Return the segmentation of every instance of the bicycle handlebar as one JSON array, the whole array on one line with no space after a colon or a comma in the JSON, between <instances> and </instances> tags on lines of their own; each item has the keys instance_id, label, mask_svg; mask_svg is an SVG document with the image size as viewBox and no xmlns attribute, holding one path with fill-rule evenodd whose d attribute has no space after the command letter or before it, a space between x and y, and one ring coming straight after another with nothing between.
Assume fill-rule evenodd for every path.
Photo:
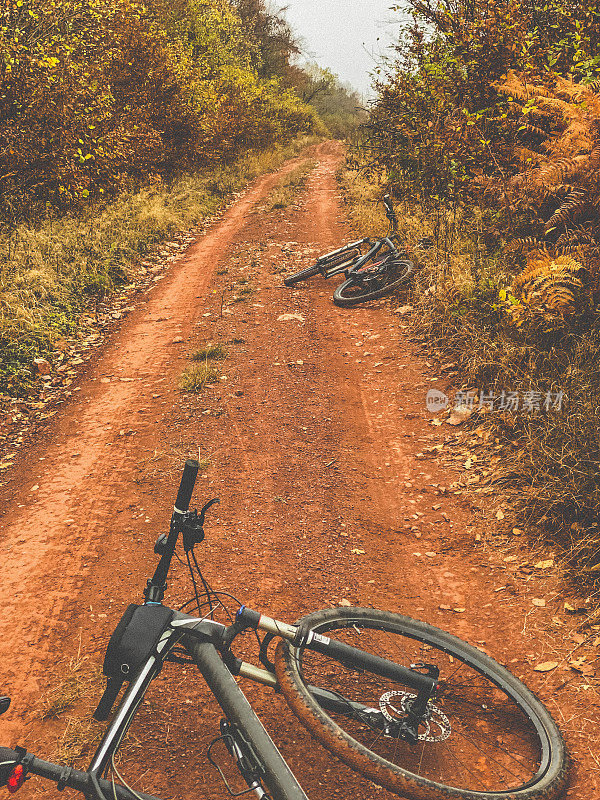
<instances>
[{"instance_id":1,"label":"bicycle handlebar","mask_svg":"<svg viewBox=\"0 0 600 800\"><path fill-rule=\"evenodd\" d=\"M56 782L60 789L68 787L83 793L88 797L96 797L98 788L106 800L116 796L117 800L134 800L138 798L145 800L159 800L153 796L137 790L134 794L120 784L101 778L94 778L90 773L45 761L36 757L29 753L20 752L4 747L0 747L0 786L4 785L13 766L20 763L25 767L25 772L34 774ZM5 780L1 781L4 772Z\"/></svg>"},{"instance_id":2,"label":"bicycle handlebar","mask_svg":"<svg viewBox=\"0 0 600 800\"><path fill-rule=\"evenodd\" d=\"M175 504L175 511L179 513L184 513L188 511L189 505L191 499L199 469L199 461L192 459L188 459L185 463L183 472Z\"/></svg>"}]
</instances>

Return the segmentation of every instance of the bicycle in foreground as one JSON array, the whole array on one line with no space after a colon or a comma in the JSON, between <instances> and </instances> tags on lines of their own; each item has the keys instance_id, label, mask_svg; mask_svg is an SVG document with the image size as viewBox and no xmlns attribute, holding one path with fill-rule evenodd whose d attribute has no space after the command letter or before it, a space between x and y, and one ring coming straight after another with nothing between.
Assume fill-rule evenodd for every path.
<instances>
[{"instance_id":1,"label":"bicycle in foreground","mask_svg":"<svg viewBox=\"0 0 600 800\"><path fill-rule=\"evenodd\" d=\"M389 229L385 236L379 239L364 238L348 243L343 247L319 257L313 265L285 278L284 284L290 287L301 281L319 274L326 278L344 274L346 279L335 288L333 295L333 302L340 307L349 307L385 296L410 280L415 273L415 264L396 246L398 221L389 195L385 195L382 200L389 223Z\"/></svg>"},{"instance_id":2,"label":"bicycle in foreground","mask_svg":"<svg viewBox=\"0 0 600 800\"><path fill-rule=\"evenodd\" d=\"M305 793L235 681L238 675L280 691L299 720L320 743L359 774L403 797L424 800L459 798L466 800L545 800L556 797L566 785L566 756L562 737L546 708L521 682L480 650L439 629L405 616L369 608L341 607L310 613L292 626L241 605L230 625L215 621L215 610L227 593L212 590L200 570L193 548L203 540L205 515L213 500L200 511L188 511L199 464L189 459L185 465L168 535L159 536L154 550L161 558L144 591L144 603L130 605L109 640L103 670L108 683L94 715L97 720L107 720L125 682L126 689L86 771L45 761L20 748L0 747L0 783L15 793L29 775L37 775L80 792L90 800L156 800L150 794L131 788L119 774L114 759L146 692L166 661L195 663L223 712L219 735L208 749L207 758L216 766L211 750L216 741L223 742L240 781L257 797L274 800L307 800ZM163 604L168 572L180 537L194 587L194 599L177 612ZM232 646L245 630L256 636L260 667L235 657ZM8 708L9 698L1 698L0 714Z\"/></svg>"}]
</instances>

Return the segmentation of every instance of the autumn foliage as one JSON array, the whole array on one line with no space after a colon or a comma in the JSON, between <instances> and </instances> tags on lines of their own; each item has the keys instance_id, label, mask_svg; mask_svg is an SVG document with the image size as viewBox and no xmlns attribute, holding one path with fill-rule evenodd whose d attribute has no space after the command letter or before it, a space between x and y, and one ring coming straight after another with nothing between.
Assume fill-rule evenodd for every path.
<instances>
[{"instance_id":1,"label":"autumn foliage","mask_svg":"<svg viewBox=\"0 0 600 800\"><path fill-rule=\"evenodd\" d=\"M258 149L315 127L315 116L277 76L260 76L261 52L247 37L241 17L226 0L195 0L144 4L129 0L1 0L0 27L0 217L10 224L40 216L49 208L59 211L89 203L90 199L111 196L127 185L140 185L155 175L167 176L189 169L226 160L249 148Z\"/></svg>"},{"instance_id":2,"label":"autumn foliage","mask_svg":"<svg viewBox=\"0 0 600 800\"><path fill-rule=\"evenodd\" d=\"M537 3L495 0L474 3L457 0L411 0L414 20L405 44L397 48L397 57L379 86L379 95L368 126L365 146L370 162L387 167L397 192L462 205L478 205L486 211L486 241L491 248L507 244L515 254L515 269L531 261L556 264L555 258L570 255L585 268L590 285L597 291L600 275L600 5L597 0Z\"/></svg>"},{"instance_id":3,"label":"autumn foliage","mask_svg":"<svg viewBox=\"0 0 600 800\"><path fill-rule=\"evenodd\" d=\"M367 165L390 181L397 196L406 199L435 243L415 295L421 309L416 325L427 343L455 363L461 386L484 392L561 392L566 401L561 407L488 414L481 423L492 428L500 459L493 486L474 490L493 494L499 488L511 498L519 525L533 523L548 536L573 570L573 576L600 585L600 433L598 427L600 312L600 2L596 0L409 0L414 19L389 63L382 68L377 97L364 135L362 155Z\"/></svg>"}]
</instances>

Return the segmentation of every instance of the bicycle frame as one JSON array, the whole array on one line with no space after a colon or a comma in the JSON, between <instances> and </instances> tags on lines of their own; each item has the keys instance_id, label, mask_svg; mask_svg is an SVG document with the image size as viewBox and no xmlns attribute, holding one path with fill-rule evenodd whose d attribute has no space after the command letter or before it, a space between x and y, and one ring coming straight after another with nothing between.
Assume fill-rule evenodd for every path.
<instances>
[{"instance_id":1,"label":"bicycle frame","mask_svg":"<svg viewBox=\"0 0 600 800\"><path fill-rule=\"evenodd\" d=\"M152 655L129 686L92 760L88 772L101 778L110 765L111 757L118 748L152 680L158 675L165 659L174 645L181 642L196 662L200 671L224 712L229 722L235 724L249 739L260 756L262 765L267 769L270 748L274 746L233 677L238 675L275 688L276 677L266 669L235 659L228 646L224 659L219 653L224 651L219 644L250 628L285 638L297 645L329 656L358 669L366 669L415 690L426 705L435 690L436 680L431 677L320 635L274 619L243 607L238 611L235 622L229 627L210 620L201 620L178 612L158 644L156 654ZM358 703L349 701L325 690L314 687L314 692L323 708L345 714L354 714L374 711ZM381 728L386 726L382 715Z\"/></svg>"},{"instance_id":2,"label":"bicycle frame","mask_svg":"<svg viewBox=\"0 0 600 800\"><path fill-rule=\"evenodd\" d=\"M386 210L386 215L389 222L389 228L386 236L376 240L365 238L352 242L337 250L320 257L317 261L325 261L347 250L353 250L368 243L370 249L361 256L353 260L350 266L346 263L329 269L323 268L322 275L327 278L343 273L346 278L357 272L374 259L385 246L389 249L384 258L394 258L400 255L393 240L397 233L398 221L388 194L382 200Z\"/></svg>"}]
</instances>

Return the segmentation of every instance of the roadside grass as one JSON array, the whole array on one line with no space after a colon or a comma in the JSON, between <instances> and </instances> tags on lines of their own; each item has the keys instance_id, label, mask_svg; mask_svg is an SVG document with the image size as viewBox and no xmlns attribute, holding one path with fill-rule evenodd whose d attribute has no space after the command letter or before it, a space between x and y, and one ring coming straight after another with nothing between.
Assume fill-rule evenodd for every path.
<instances>
[{"instance_id":1,"label":"roadside grass","mask_svg":"<svg viewBox=\"0 0 600 800\"><path fill-rule=\"evenodd\" d=\"M175 234L195 228L229 202L232 196L258 175L278 168L283 162L320 140L316 137L303 137L285 146L277 146L261 153L250 153L232 164L180 177L170 183L160 180L138 191L122 194L118 199L102 208L92 208L86 218L71 216L46 220L36 227L22 225L0 240L0 392L15 397L26 397L39 381L32 363L40 355L51 360L55 342L63 336L76 336L83 327L82 317L113 291L130 283L139 272L138 264L157 250L161 244Z\"/></svg>"},{"instance_id":2,"label":"roadside grass","mask_svg":"<svg viewBox=\"0 0 600 800\"><path fill-rule=\"evenodd\" d=\"M600 394L600 318L589 318L585 327L544 336L523 334L507 323L498 292L509 285L523 266L498 237L488 237L489 224L478 209L448 209L416 202L396 204L400 225L399 234L419 268L415 281L399 297L397 303L413 305L415 312L400 319L410 325L411 333L429 353L453 365L454 388L500 397L503 392L517 392L521 403L517 410L474 415L464 426L486 426L500 460L493 482L514 509L502 524L525 526L540 541L552 545L573 584L584 592L600 592L600 430L597 411ZM385 231L386 219L373 201L383 193L387 176L376 180L343 169L339 175L354 230L361 236ZM563 392L561 407L543 407L548 393L556 398ZM528 409L522 399L527 395L538 399L540 411ZM418 247L419 238L429 237L434 245L426 251Z\"/></svg>"},{"instance_id":3,"label":"roadside grass","mask_svg":"<svg viewBox=\"0 0 600 800\"><path fill-rule=\"evenodd\" d=\"M306 186L306 181L311 171L315 168L316 162L311 159L304 162L279 181L277 186L272 190L268 197L266 205L268 211L272 211L289 207L294 201L299 192Z\"/></svg>"},{"instance_id":4,"label":"roadside grass","mask_svg":"<svg viewBox=\"0 0 600 800\"><path fill-rule=\"evenodd\" d=\"M104 681L100 668L89 662L88 658L79 654L63 663L63 674L45 696L42 701L41 711L42 719L63 720L66 713L76 711L77 715L66 717L64 729L58 740L54 751L50 759L58 763L71 765L90 754L101 737L106 727L91 718L91 707L100 697L104 688Z\"/></svg>"}]
</instances>

